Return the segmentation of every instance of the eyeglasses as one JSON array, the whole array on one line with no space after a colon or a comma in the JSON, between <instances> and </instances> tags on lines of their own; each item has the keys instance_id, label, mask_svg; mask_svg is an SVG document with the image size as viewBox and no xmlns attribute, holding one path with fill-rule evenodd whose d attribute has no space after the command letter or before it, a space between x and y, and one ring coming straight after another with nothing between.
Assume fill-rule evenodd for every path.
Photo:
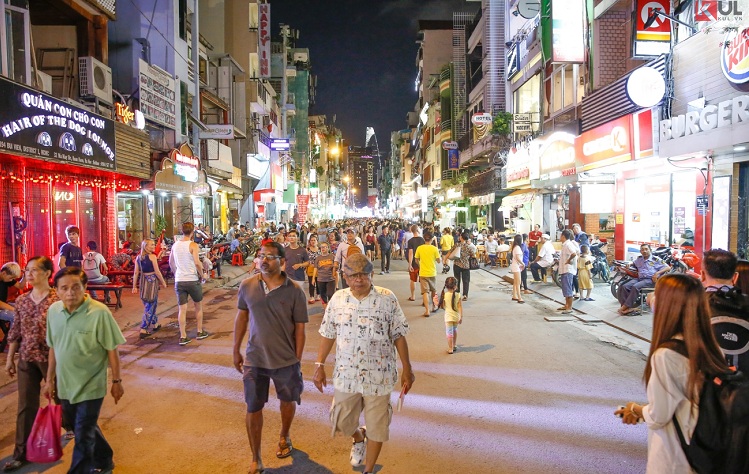
<instances>
[{"instance_id":1,"label":"eyeglasses","mask_svg":"<svg viewBox=\"0 0 749 474\"><path fill-rule=\"evenodd\" d=\"M273 261L274 260L279 260L283 258L283 257L275 255L272 255L258 254L257 257L258 258L262 260L266 259L269 260Z\"/></svg>"},{"instance_id":2,"label":"eyeglasses","mask_svg":"<svg viewBox=\"0 0 749 474\"><path fill-rule=\"evenodd\" d=\"M347 275L345 276L349 279L356 280L362 280L368 278L369 278L370 274L366 273L355 273L357 274Z\"/></svg>"}]
</instances>

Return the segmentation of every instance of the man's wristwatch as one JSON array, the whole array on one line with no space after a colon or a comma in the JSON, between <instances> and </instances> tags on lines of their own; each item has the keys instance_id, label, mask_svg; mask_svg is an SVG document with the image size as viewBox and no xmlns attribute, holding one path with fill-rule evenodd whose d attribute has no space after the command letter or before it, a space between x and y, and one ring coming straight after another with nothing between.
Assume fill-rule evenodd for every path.
<instances>
[{"instance_id":1,"label":"man's wristwatch","mask_svg":"<svg viewBox=\"0 0 749 474\"><path fill-rule=\"evenodd\" d=\"M112 382L114 384L121 383L122 381L122 379L113 379Z\"/></svg>"}]
</instances>

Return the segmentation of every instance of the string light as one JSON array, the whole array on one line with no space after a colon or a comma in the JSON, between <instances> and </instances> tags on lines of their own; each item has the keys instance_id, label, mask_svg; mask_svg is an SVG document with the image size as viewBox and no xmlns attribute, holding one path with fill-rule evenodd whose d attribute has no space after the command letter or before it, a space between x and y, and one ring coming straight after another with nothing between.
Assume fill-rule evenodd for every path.
<instances>
[{"instance_id":1,"label":"string light","mask_svg":"<svg viewBox=\"0 0 749 474\"><path fill-rule=\"evenodd\" d=\"M35 184L57 184L74 185L106 189L111 189L116 192L131 191L135 191L140 189L140 181L134 178L130 179L107 178L97 177L82 177L73 175L59 174L51 174L26 170L20 174L10 171L0 170L0 180L8 180L19 183L29 182Z\"/></svg>"}]
</instances>

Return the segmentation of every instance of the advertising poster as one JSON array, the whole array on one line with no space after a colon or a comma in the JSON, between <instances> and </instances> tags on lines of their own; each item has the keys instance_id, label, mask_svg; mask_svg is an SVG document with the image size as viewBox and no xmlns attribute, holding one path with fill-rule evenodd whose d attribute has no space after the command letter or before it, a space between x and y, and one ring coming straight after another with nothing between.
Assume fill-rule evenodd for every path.
<instances>
[{"instance_id":1,"label":"advertising poster","mask_svg":"<svg viewBox=\"0 0 749 474\"><path fill-rule=\"evenodd\" d=\"M580 0L552 0L552 63L583 63L585 59L585 25L583 12L584 2Z\"/></svg>"},{"instance_id":2,"label":"advertising poster","mask_svg":"<svg viewBox=\"0 0 749 474\"><path fill-rule=\"evenodd\" d=\"M296 198L297 210L298 218L298 222L303 223L307 222L307 217L310 198L310 195L297 195Z\"/></svg>"},{"instance_id":3,"label":"advertising poster","mask_svg":"<svg viewBox=\"0 0 749 474\"><path fill-rule=\"evenodd\" d=\"M685 231L686 216L685 207L675 207L674 210L673 224L674 226L674 234L677 236L683 234Z\"/></svg>"},{"instance_id":4,"label":"advertising poster","mask_svg":"<svg viewBox=\"0 0 749 474\"><path fill-rule=\"evenodd\" d=\"M146 119L150 120L173 129L176 129L176 103L175 80L169 73L157 67L150 65L139 58L139 65L140 109Z\"/></svg>"}]
</instances>

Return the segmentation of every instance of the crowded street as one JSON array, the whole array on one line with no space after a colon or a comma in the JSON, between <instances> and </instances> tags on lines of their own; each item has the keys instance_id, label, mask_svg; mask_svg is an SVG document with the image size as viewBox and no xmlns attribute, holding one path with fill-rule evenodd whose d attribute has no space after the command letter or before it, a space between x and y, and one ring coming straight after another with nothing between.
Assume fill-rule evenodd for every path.
<instances>
[{"instance_id":1,"label":"crowded street","mask_svg":"<svg viewBox=\"0 0 749 474\"><path fill-rule=\"evenodd\" d=\"M392 431L378 462L378 472L409 473L470 472L636 473L645 471L647 427L626 427L612 412L626 401L644 399L642 376L645 357L637 348L646 343L610 326L581 321L551 322L545 320L557 307L562 294L554 283L530 284L535 293L525 296L528 304L516 305L510 298L511 286L502 278L507 268L473 271L469 299L465 303L457 351L447 355L442 310L425 319L420 303L408 301L408 276L405 261L394 260L391 274L374 274L374 284L394 291L411 327L408 336L415 381L399 413L394 407L399 387L394 390ZM246 276L246 267L224 267L224 277L205 284L205 327L211 336L184 347L177 345L176 302L172 289L162 290L158 315L165 329L142 341L137 334L142 310L136 295L123 295L123 307L113 313L128 342L120 347L124 396L116 406L110 397L106 397L99 422L115 452L116 473L245 473L251 460L243 421L245 412L241 376L231 366L232 331L237 302L237 287ZM358 472L348 464L350 438L330 436L329 412L333 388L320 395L311 382L320 337L318 331L323 312L319 302L310 305L302 370L305 385L291 433L295 452L287 459L275 459L276 433L279 428L278 403L272 392L266 408L263 449L267 473L337 473ZM3 374L0 396L1 459L8 460L13 448L16 383ZM20 469L20 473L64 473L69 465L72 446L66 446L61 461L51 465L30 464ZM188 317L188 332L194 331L194 320ZM445 277L440 274L437 284L441 290Z\"/></svg>"}]
</instances>

